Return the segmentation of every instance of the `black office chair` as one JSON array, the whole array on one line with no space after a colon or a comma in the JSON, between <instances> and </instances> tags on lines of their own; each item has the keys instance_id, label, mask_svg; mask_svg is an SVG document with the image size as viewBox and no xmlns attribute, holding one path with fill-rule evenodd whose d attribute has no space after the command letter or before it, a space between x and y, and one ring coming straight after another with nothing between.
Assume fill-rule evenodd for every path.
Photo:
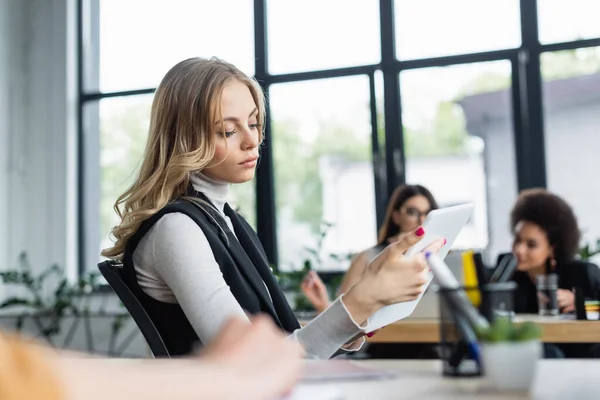
<instances>
[{"instance_id":1,"label":"black office chair","mask_svg":"<svg viewBox=\"0 0 600 400\"><path fill-rule=\"evenodd\" d=\"M123 265L119 262L112 260L108 260L97 264L101 273L123 303L142 333L152 352L156 358L162 357L170 358L170 354L154 324L138 299L129 287L123 277Z\"/></svg>"}]
</instances>

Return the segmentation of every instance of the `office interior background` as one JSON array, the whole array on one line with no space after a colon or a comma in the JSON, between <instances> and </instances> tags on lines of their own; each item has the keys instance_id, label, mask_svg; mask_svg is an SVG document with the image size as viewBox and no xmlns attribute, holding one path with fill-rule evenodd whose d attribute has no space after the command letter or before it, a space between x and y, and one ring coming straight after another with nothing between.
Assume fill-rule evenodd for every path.
<instances>
[{"instance_id":1,"label":"office interior background","mask_svg":"<svg viewBox=\"0 0 600 400\"><path fill-rule=\"evenodd\" d=\"M298 270L313 249L319 252L319 270L342 271L348 267L347 255L373 245L391 191L400 183L418 183L430 188L442 207L472 201L476 212L455 243L455 249L479 249L490 263L512 243L508 214L520 190L543 186L565 198L574 207L583 233L582 245L600 238L600 214L597 210L600 143L600 27L600 3L594 0L367 0L355 3L339 0L307 0L300 2L277 0L0 0L0 261L0 270L15 268L24 253L33 272L55 265L62 267L71 281L95 269L102 249L110 245L109 231L118 221L112 205L134 177L146 140L152 93L169 67L186 58L216 56L232 63L259 81L268 98L268 125L255 180L232 188L234 204L257 230L273 268L282 271ZM90 298L118 311L118 301L111 293L91 293ZM139 336L128 349L135 354L146 351ZM0 284L0 300L20 291ZM110 329L94 321L104 340Z\"/></svg>"}]
</instances>

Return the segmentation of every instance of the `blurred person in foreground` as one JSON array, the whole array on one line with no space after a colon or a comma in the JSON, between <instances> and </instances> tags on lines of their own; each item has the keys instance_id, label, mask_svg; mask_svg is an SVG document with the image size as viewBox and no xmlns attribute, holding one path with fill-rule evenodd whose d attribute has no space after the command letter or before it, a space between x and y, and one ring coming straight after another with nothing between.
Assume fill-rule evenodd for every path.
<instances>
[{"instance_id":1,"label":"blurred person in foreground","mask_svg":"<svg viewBox=\"0 0 600 400\"><path fill-rule=\"evenodd\" d=\"M217 338L198 355L187 358L154 360L144 359L107 359L44 347L28 340L8 333L0 333L0 400L44 399L51 400L96 399L113 400L139 398L148 399L274 399L290 391L301 375L302 357L300 346L294 341L286 339L267 317L259 316L252 319L252 323L235 318L228 321Z\"/></svg>"}]
</instances>

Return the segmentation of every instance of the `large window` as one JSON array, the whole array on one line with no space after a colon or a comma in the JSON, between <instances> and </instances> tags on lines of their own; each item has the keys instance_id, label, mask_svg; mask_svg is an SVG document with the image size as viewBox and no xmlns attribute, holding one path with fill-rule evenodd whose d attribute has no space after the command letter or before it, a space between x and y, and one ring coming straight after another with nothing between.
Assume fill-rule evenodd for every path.
<instances>
[{"instance_id":1,"label":"large window","mask_svg":"<svg viewBox=\"0 0 600 400\"><path fill-rule=\"evenodd\" d=\"M190 57L209 57L216 56L233 63L251 76L254 72L253 26L253 0L171 0L167 1L147 0L100 0L99 5L99 85L92 84L87 89L91 91L112 92L156 87L167 71L176 63ZM222 15L224 18L212 18L211 15Z\"/></svg>"},{"instance_id":2,"label":"large window","mask_svg":"<svg viewBox=\"0 0 600 400\"><path fill-rule=\"evenodd\" d=\"M474 214L455 242L455 248L487 249L491 254L496 254L510 242L506 221L517 192L514 156L514 146L509 89L510 85L511 66L508 61L491 62L405 71L401 73L401 84L407 183L420 183L430 189L441 207L470 202L475 204Z\"/></svg>"},{"instance_id":3,"label":"large window","mask_svg":"<svg viewBox=\"0 0 600 400\"><path fill-rule=\"evenodd\" d=\"M396 51L399 59L404 60L452 55L504 49L518 47L521 43L519 13L519 0L495 0L491 1L471 0L454 0L450 1L430 0L395 0L396 44Z\"/></svg>"},{"instance_id":4,"label":"large window","mask_svg":"<svg viewBox=\"0 0 600 400\"><path fill-rule=\"evenodd\" d=\"M600 37L600 24L598 24L598 15L600 15L600 2L596 0L537 0L539 17L539 31L540 41L543 43L566 42L574 40L596 38Z\"/></svg>"},{"instance_id":5,"label":"large window","mask_svg":"<svg viewBox=\"0 0 600 400\"><path fill-rule=\"evenodd\" d=\"M95 267L100 249L109 245L108 233L117 220L111 206L136 175L145 145L152 93L167 70L179 61L193 56L218 57L231 62L258 79L267 94L267 139L255 181L233 187L230 202L256 227L272 265L283 270L300 268L308 256L317 251L321 269L346 269L348 259L328 257L358 251L373 245L391 191L400 183L420 183L431 189L441 205L475 202L475 214L457 241L456 247L483 249L490 260L510 246L508 215L519 189L546 185L573 204L587 240L600 236L600 221L591 217L597 192L592 182L599 148L593 134L600 108L598 93L600 31L594 17L600 11L596 0L494 0L456 0L450 1L374 0L352 3L340 0L292 2L269 0L188 0L158 1L79 0L81 24L80 145L81 174L80 199L81 270Z\"/></svg>"},{"instance_id":6,"label":"large window","mask_svg":"<svg viewBox=\"0 0 600 400\"><path fill-rule=\"evenodd\" d=\"M324 261L320 268L337 269L348 265L337 265L328 255L354 252L358 249L369 247L375 240L376 227L373 165L371 161L371 131L369 99L369 80L367 75L272 85L270 95L275 176L278 244L281 269L299 268L308 249L321 250ZM325 229L327 234L321 249L317 247L320 232Z\"/></svg>"},{"instance_id":7,"label":"large window","mask_svg":"<svg viewBox=\"0 0 600 400\"><path fill-rule=\"evenodd\" d=\"M351 4L345 0L316 0L292 1L271 0L267 2L269 61L269 73L275 74L345 67L377 63L381 60L379 41L379 9L377 0L365 0Z\"/></svg>"},{"instance_id":8,"label":"large window","mask_svg":"<svg viewBox=\"0 0 600 400\"><path fill-rule=\"evenodd\" d=\"M585 241L595 243L600 236L600 217L597 200L600 196L600 186L597 182L597 174L600 169L600 138L598 134L600 123L600 47L544 53L541 60L544 83L544 115L548 177L548 188L564 197L574 208Z\"/></svg>"}]
</instances>

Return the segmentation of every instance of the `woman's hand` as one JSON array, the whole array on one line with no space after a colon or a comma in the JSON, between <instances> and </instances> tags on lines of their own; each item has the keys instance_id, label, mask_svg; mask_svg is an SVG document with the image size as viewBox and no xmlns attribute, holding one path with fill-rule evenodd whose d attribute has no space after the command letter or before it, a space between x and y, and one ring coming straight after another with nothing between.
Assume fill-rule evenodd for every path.
<instances>
[{"instance_id":1,"label":"woman's hand","mask_svg":"<svg viewBox=\"0 0 600 400\"><path fill-rule=\"evenodd\" d=\"M301 376L302 370L302 350L299 344L292 340L288 340L285 336L272 322L269 318L262 316L252 318L252 323L238 319L232 319L226 323L217 338L208 345L200 354L203 361L213 369L221 381L233 386L228 386L226 398L262 399L277 398L290 391Z\"/></svg>"},{"instance_id":2,"label":"woman's hand","mask_svg":"<svg viewBox=\"0 0 600 400\"><path fill-rule=\"evenodd\" d=\"M407 257L403 254L412 246L421 240L424 232L421 227L414 232L401 235L397 241L388 246L370 263L361 280L344 295L343 300L352 318L361 325L375 312L386 305L415 300L425 289L424 285L428 282L429 269L422 253L412 257ZM427 247L427 251L437 251L445 244L444 239L440 239Z\"/></svg>"},{"instance_id":3,"label":"woman's hand","mask_svg":"<svg viewBox=\"0 0 600 400\"><path fill-rule=\"evenodd\" d=\"M557 304L561 313L567 313L575 311L575 296L573 292L569 290L563 289L557 289Z\"/></svg>"},{"instance_id":4,"label":"woman's hand","mask_svg":"<svg viewBox=\"0 0 600 400\"><path fill-rule=\"evenodd\" d=\"M330 306L330 301L326 286L315 271L309 271L301 283L301 290L316 310L320 313Z\"/></svg>"}]
</instances>

